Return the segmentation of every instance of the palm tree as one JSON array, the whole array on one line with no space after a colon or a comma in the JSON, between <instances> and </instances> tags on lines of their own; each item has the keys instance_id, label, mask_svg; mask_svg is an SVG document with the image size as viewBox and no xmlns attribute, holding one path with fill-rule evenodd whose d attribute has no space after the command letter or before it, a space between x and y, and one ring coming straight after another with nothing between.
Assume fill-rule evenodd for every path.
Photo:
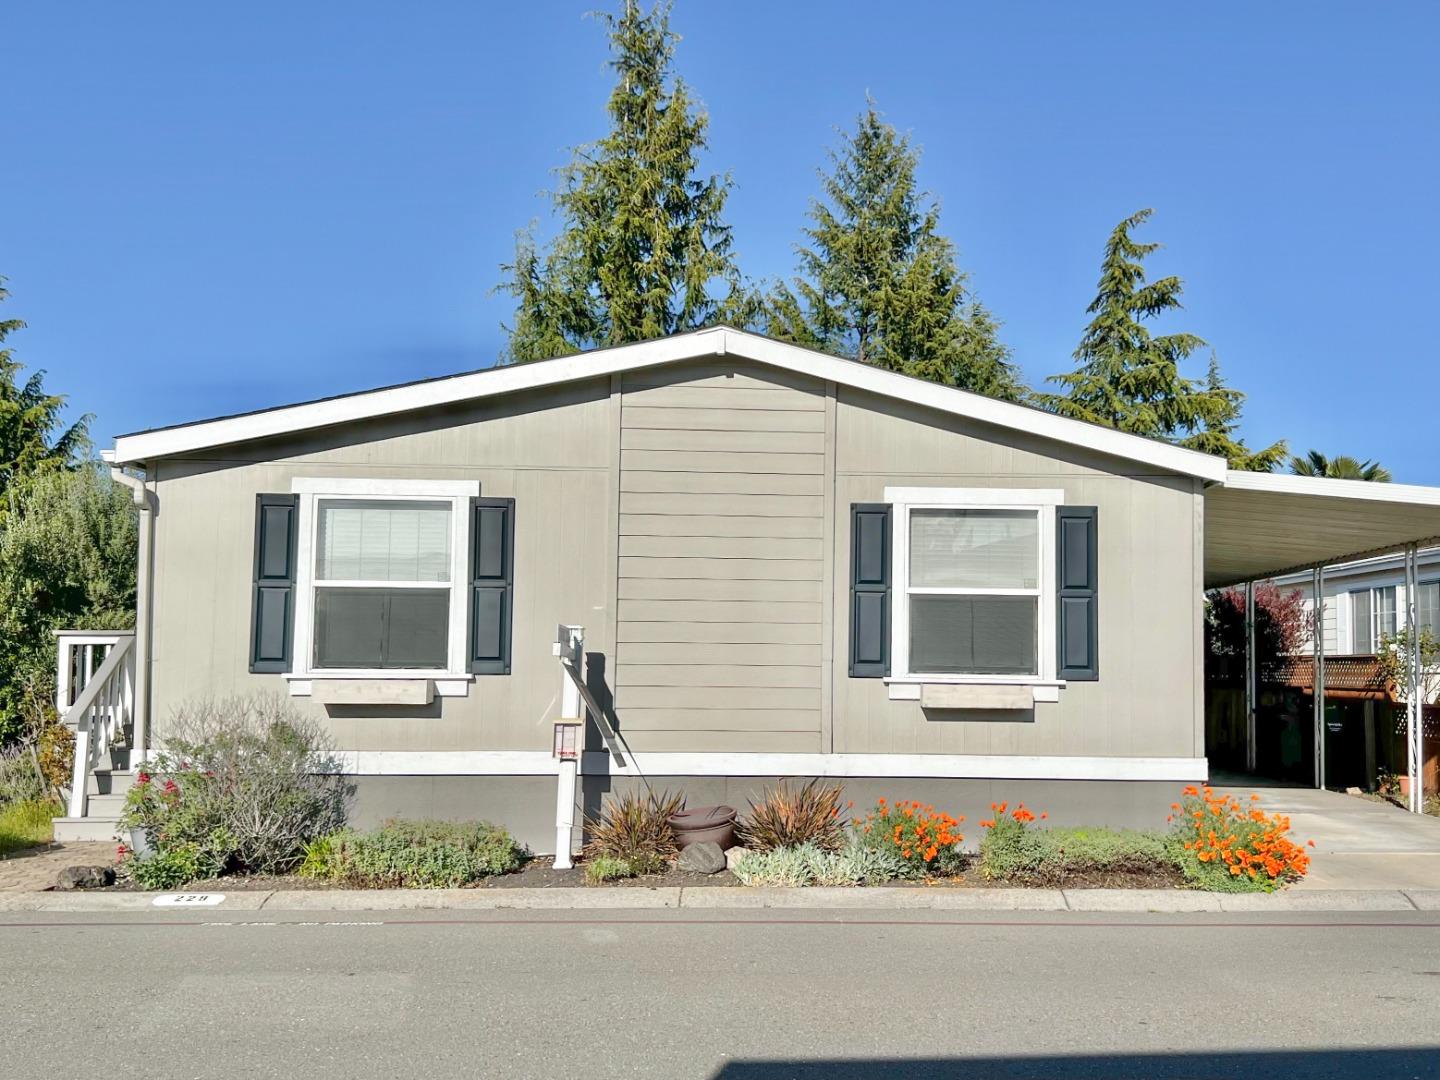
<instances>
[{"instance_id":1,"label":"palm tree","mask_svg":"<svg viewBox=\"0 0 1440 1080\"><path fill-rule=\"evenodd\" d=\"M1328 458L1318 451L1312 449L1304 457L1294 456L1290 457L1290 470L1293 475L1389 483L1393 478L1389 470L1372 460L1360 461L1353 457L1345 455Z\"/></svg>"}]
</instances>

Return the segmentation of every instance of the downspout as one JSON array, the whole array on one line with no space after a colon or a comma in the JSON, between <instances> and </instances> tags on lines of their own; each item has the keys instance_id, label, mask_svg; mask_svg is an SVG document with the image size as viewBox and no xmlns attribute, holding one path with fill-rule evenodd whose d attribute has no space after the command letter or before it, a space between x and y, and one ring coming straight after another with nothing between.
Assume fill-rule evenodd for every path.
<instances>
[{"instance_id":1,"label":"downspout","mask_svg":"<svg viewBox=\"0 0 1440 1080\"><path fill-rule=\"evenodd\" d=\"M153 559L153 535L154 497L143 478L130 475L118 467L110 466L110 478L131 490L134 503L138 510L138 540L136 594L134 718L131 768L136 769L145 763L148 746L150 707L151 601L151 571Z\"/></svg>"}]
</instances>

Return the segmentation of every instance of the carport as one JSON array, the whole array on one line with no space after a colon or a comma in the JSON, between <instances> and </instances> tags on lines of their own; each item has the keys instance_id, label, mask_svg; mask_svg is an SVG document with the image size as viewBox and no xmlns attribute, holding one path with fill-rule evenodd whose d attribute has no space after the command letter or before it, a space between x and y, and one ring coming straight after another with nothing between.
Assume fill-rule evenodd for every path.
<instances>
[{"instance_id":1,"label":"carport","mask_svg":"<svg viewBox=\"0 0 1440 1080\"><path fill-rule=\"evenodd\" d=\"M1245 672L1247 767L1253 772L1256 766L1257 675L1254 641L1254 584L1284 574L1311 572L1314 597L1322 598L1326 567L1398 551L1405 554L1406 604L1400 626L1417 626L1417 551L1440 540L1440 488L1230 471L1222 484L1212 484L1205 492L1205 582L1207 588L1245 586L1247 642ZM1410 810L1419 813L1424 801L1421 789L1422 741L1419 652L1411 649L1408 687L1403 688L1407 709L1407 743L1410 780ZM1314 662L1315 787L1322 787L1325 774L1325 665L1322 602L1314 603Z\"/></svg>"}]
</instances>

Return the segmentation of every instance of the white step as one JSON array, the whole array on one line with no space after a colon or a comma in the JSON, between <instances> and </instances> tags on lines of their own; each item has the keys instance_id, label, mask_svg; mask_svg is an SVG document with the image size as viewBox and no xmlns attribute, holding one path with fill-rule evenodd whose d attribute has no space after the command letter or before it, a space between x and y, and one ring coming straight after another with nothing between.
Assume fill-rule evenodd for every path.
<instances>
[{"instance_id":1,"label":"white step","mask_svg":"<svg viewBox=\"0 0 1440 1080\"><path fill-rule=\"evenodd\" d=\"M135 774L131 772L98 769L91 775L87 793L92 796L101 795L113 795L124 796L133 786Z\"/></svg>"},{"instance_id":2,"label":"white step","mask_svg":"<svg viewBox=\"0 0 1440 1080\"><path fill-rule=\"evenodd\" d=\"M113 842L117 840L118 830L118 817L93 816L77 818L67 816L53 819L54 840L60 843L90 841Z\"/></svg>"},{"instance_id":3,"label":"white step","mask_svg":"<svg viewBox=\"0 0 1440 1080\"><path fill-rule=\"evenodd\" d=\"M86 801L86 816L115 819L119 817L124 807L126 796L122 794L90 794Z\"/></svg>"}]
</instances>

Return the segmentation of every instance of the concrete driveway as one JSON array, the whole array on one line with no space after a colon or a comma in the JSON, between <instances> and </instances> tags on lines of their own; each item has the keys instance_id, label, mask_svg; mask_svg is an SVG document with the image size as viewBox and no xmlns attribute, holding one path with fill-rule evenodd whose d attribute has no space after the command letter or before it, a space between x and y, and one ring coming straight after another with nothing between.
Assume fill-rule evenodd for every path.
<instances>
[{"instance_id":1,"label":"concrete driveway","mask_svg":"<svg viewBox=\"0 0 1440 1080\"><path fill-rule=\"evenodd\" d=\"M1296 839L1315 841L1311 871L1297 889L1440 889L1440 818L1412 814L1391 805L1341 793L1294 786L1255 786L1253 782L1221 783L1217 777L1216 789L1245 794L1258 793L1266 810L1289 814Z\"/></svg>"}]
</instances>

